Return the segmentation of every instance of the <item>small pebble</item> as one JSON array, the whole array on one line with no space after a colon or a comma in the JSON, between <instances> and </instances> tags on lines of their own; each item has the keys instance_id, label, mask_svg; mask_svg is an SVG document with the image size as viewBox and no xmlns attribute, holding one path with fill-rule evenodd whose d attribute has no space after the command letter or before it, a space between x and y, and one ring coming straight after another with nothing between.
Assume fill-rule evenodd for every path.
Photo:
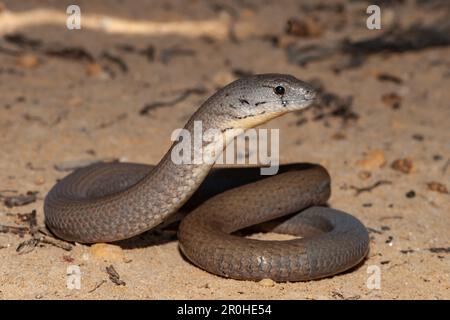
<instances>
[{"instance_id":1,"label":"small pebble","mask_svg":"<svg viewBox=\"0 0 450 320\"><path fill-rule=\"evenodd\" d=\"M399 109L401 106L402 98L397 93L393 92L385 94L384 94L381 99L382 99L382 102L387 106L395 110L395 109Z\"/></svg>"},{"instance_id":2,"label":"small pebble","mask_svg":"<svg viewBox=\"0 0 450 320\"><path fill-rule=\"evenodd\" d=\"M305 18L301 20L299 19L291 19L287 21L286 28L286 34L298 37L303 37L307 38L318 37L323 34L323 28L315 21L311 19Z\"/></svg>"},{"instance_id":3,"label":"small pebble","mask_svg":"<svg viewBox=\"0 0 450 320\"><path fill-rule=\"evenodd\" d=\"M370 171L362 171L358 173L358 177L362 180L366 180L370 178L372 174L371 173Z\"/></svg>"},{"instance_id":4,"label":"small pebble","mask_svg":"<svg viewBox=\"0 0 450 320\"><path fill-rule=\"evenodd\" d=\"M267 279L263 279L260 281L259 282L260 285L266 287L271 287L275 286L275 282L271 279L265 278Z\"/></svg>"},{"instance_id":5,"label":"small pebble","mask_svg":"<svg viewBox=\"0 0 450 320\"><path fill-rule=\"evenodd\" d=\"M404 195L408 198L414 198L416 194L414 190L411 190Z\"/></svg>"},{"instance_id":6,"label":"small pebble","mask_svg":"<svg viewBox=\"0 0 450 320\"><path fill-rule=\"evenodd\" d=\"M31 54L25 54L18 57L17 61L17 65L18 65L22 67L30 69L34 68L38 66L40 61L39 60L35 55Z\"/></svg>"},{"instance_id":7,"label":"small pebble","mask_svg":"<svg viewBox=\"0 0 450 320\"><path fill-rule=\"evenodd\" d=\"M98 243L93 245L90 248L90 253L93 257L98 258L99 258L110 261L123 261L124 259L123 249L118 246L108 244L104 243Z\"/></svg>"},{"instance_id":8,"label":"small pebble","mask_svg":"<svg viewBox=\"0 0 450 320\"><path fill-rule=\"evenodd\" d=\"M356 165L364 169L369 171L374 169L381 168L385 163L386 162L383 150L378 149L374 149L374 150L369 151L365 157L361 159L356 162Z\"/></svg>"},{"instance_id":9,"label":"small pebble","mask_svg":"<svg viewBox=\"0 0 450 320\"><path fill-rule=\"evenodd\" d=\"M37 185L41 185L45 183L45 178L42 176L38 176L37 178L36 176L34 183Z\"/></svg>"},{"instance_id":10,"label":"small pebble","mask_svg":"<svg viewBox=\"0 0 450 320\"><path fill-rule=\"evenodd\" d=\"M412 172L414 167L413 162L411 159L407 158L402 158L404 159L398 159L392 162L391 167L393 169L397 171L399 171L403 173L408 174Z\"/></svg>"},{"instance_id":11,"label":"small pebble","mask_svg":"<svg viewBox=\"0 0 450 320\"><path fill-rule=\"evenodd\" d=\"M97 76L102 74L103 73L103 69L102 66L97 63L89 63L86 67L86 72L88 76Z\"/></svg>"},{"instance_id":12,"label":"small pebble","mask_svg":"<svg viewBox=\"0 0 450 320\"><path fill-rule=\"evenodd\" d=\"M337 140L345 140L347 138L345 134L338 132L334 134L331 137L332 139Z\"/></svg>"},{"instance_id":13,"label":"small pebble","mask_svg":"<svg viewBox=\"0 0 450 320\"><path fill-rule=\"evenodd\" d=\"M446 186L445 185L438 182L432 181L427 183L427 188L428 186L429 190L437 192L442 193L448 194L449 192Z\"/></svg>"}]
</instances>

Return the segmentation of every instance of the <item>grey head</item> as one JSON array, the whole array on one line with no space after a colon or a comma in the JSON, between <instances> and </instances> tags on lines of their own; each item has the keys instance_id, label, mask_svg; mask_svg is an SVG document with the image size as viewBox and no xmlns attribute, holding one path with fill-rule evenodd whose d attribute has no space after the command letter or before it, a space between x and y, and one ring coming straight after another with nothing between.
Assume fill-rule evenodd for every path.
<instances>
[{"instance_id":1,"label":"grey head","mask_svg":"<svg viewBox=\"0 0 450 320\"><path fill-rule=\"evenodd\" d=\"M260 74L241 78L229 84L220 90L206 101L201 109L203 116L207 114L209 119L216 119L214 126L223 128L222 124L226 127L238 127L246 129L256 126L291 111L301 110L311 105L316 96L316 92L309 84L290 75L280 74Z\"/></svg>"}]
</instances>

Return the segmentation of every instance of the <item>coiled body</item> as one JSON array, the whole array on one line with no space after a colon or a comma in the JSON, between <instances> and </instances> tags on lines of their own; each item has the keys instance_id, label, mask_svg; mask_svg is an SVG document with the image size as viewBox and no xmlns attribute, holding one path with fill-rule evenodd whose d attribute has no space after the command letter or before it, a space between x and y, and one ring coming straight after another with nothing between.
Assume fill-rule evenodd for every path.
<instances>
[{"instance_id":1,"label":"coiled body","mask_svg":"<svg viewBox=\"0 0 450 320\"><path fill-rule=\"evenodd\" d=\"M44 205L46 223L57 236L67 240L87 243L98 242L109 242L128 238L155 227L183 207L194 210L181 222L179 233L180 249L194 264L212 273L237 279L254 280L269 278L278 281L293 281L314 279L339 273L357 264L366 256L369 246L369 239L365 227L351 215L324 207L315 207L326 202L330 194L330 181L328 173L321 166L293 164L281 166L278 174L271 177L260 176L257 168L211 170L212 163L176 164L171 157L176 142L156 166L126 163L97 164L76 171L58 182L47 195ZM194 121L202 121L204 129L215 128L225 136L225 145L234 138L237 127L247 129L290 111L301 109L308 105L313 96L311 89L307 84L290 76L270 74L241 79L224 88L206 101L185 126L187 132L193 132ZM243 238L232 233L238 230L278 218L289 215L286 221L270 226L273 231L298 235L304 238L285 241L261 241ZM215 147L219 140L213 139L203 146Z\"/></svg>"}]
</instances>

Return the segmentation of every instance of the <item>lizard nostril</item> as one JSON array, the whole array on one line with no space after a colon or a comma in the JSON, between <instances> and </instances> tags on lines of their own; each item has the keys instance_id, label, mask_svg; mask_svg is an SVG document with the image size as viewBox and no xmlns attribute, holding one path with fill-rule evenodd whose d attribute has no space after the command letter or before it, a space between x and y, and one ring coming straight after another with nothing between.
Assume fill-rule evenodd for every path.
<instances>
[{"instance_id":1,"label":"lizard nostril","mask_svg":"<svg viewBox=\"0 0 450 320\"><path fill-rule=\"evenodd\" d=\"M316 97L316 93L315 90L311 89L306 89L305 93L305 97L308 99L314 99Z\"/></svg>"}]
</instances>

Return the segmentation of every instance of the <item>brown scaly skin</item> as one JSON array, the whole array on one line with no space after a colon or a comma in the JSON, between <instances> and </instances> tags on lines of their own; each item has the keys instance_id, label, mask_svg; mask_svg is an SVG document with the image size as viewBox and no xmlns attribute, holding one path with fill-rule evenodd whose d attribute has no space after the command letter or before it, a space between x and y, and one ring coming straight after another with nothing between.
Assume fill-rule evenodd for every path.
<instances>
[{"instance_id":1,"label":"brown scaly skin","mask_svg":"<svg viewBox=\"0 0 450 320\"><path fill-rule=\"evenodd\" d=\"M255 177L255 169L230 169L240 170L235 182L229 182L230 174L223 174L224 169L212 170L204 185L210 185L220 189L220 184L230 185L239 187L219 194L197 207L181 224L179 232L180 248L193 263L210 272L227 277L256 280L264 278L271 278L277 281L290 281L314 279L339 273L359 263L368 252L368 234L363 225L355 218L343 212L321 207L307 209L276 227L275 231L301 235L306 238L287 241L255 241L229 234L248 226L300 211L306 207L325 203L329 196L329 177L325 170L318 166L306 167L294 164L281 167L280 174L269 178ZM175 164L171 159L171 151L176 142L155 167L145 165L126 163L96 164L76 171L63 179L52 188L45 199L44 208L46 223L55 234L65 240L86 243L115 241L128 238L151 229L167 219L182 207L202 184L211 169L212 164ZM243 129L248 129L291 111L304 109L311 104L315 94L309 85L289 75L267 74L242 78L221 89L204 103L191 118L184 128L193 133L194 121L202 121L203 130L217 128L228 144ZM213 139L206 147L215 147L221 140ZM213 178L222 175L222 181L213 182ZM250 178L245 178L247 172Z\"/></svg>"}]
</instances>

